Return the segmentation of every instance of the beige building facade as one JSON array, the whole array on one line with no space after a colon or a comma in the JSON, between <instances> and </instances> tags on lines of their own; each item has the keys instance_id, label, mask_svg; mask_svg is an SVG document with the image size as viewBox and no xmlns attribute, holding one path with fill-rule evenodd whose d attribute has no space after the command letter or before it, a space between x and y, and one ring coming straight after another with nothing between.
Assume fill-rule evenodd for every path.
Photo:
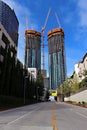
<instances>
[{"instance_id":1,"label":"beige building facade","mask_svg":"<svg viewBox=\"0 0 87 130\"><path fill-rule=\"evenodd\" d=\"M87 70L87 53L86 53L83 58L82 61L79 62L75 64L75 74L76 72L78 82L80 82L85 78L84 73L85 70Z\"/></svg>"}]
</instances>

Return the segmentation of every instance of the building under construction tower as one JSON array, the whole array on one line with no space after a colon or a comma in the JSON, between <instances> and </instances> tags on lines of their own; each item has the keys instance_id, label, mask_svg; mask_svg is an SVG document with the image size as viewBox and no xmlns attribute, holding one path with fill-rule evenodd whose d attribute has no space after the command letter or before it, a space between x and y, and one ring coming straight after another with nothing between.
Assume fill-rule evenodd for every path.
<instances>
[{"instance_id":1,"label":"building under construction tower","mask_svg":"<svg viewBox=\"0 0 87 130\"><path fill-rule=\"evenodd\" d=\"M65 62L64 47L64 30L61 28L58 28L54 29L48 32L48 37L49 53L49 69L50 85L50 89L56 90L63 81L65 80L66 76Z\"/></svg>"},{"instance_id":2,"label":"building under construction tower","mask_svg":"<svg viewBox=\"0 0 87 130\"><path fill-rule=\"evenodd\" d=\"M41 33L34 30L26 30L25 33L25 66L28 68L34 68L41 69Z\"/></svg>"}]
</instances>

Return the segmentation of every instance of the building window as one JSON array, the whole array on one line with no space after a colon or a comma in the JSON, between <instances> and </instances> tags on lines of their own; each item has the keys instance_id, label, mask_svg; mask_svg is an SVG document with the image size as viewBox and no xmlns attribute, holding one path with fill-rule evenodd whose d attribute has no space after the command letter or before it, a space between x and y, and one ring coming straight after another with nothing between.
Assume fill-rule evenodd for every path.
<instances>
[{"instance_id":1,"label":"building window","mask_svg":"<svg viewBox=\"0 0 87 130\"><path fill-rule=\"evenodd\" d=\"M2 36L2 40L6 45L10 43L8 39L3 32Z\"/></svg>"},{"instance_id":2,"label":"building window","mask_svg":"<svg viewBox=\"0 0 87 130\"><path fill-rule=\"evenodd\" d=\"M0 61L3 62L4 58L1 54L0 57Z\"/></svg>"}]
</instances>

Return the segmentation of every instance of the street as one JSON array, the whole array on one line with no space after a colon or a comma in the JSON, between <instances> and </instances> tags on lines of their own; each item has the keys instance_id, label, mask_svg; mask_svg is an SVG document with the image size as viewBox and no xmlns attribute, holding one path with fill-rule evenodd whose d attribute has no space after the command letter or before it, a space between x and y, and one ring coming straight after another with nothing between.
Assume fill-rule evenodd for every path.
<instances>
[{"instance_id":1,"label":"street","mask_svg":"<svg viewBox=\"0 0 87 130\"><path fill-rule=\"evenodd\" d=\"M44 103L39 103L31 105L18 108L5 111L0 112L0 130L53 130L53 124L55 124L57 129L60 130L86 130L87 128L87 108L84 108L68 104L64 103L52 102L42 102ZM57 121L54 121L54 114L55 116L55 120Z\"/></svg>"}]
</instances>

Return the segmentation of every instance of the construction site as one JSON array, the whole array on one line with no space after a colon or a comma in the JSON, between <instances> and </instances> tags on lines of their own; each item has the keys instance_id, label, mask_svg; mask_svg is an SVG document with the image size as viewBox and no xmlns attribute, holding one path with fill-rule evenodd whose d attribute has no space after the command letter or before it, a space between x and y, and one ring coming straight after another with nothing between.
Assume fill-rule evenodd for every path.
<instances>
[{"instance_id":1,"label":"construction site","mask_svg":"<svg viewBox=\"0 0 87 130\"><path fill-rule=\"evenodd\" d=\"M49 71L50 83L51 89L56 90L60 84L64 82L66 76L65 73L65 61L64 56L65 58L64 53L64 32L62 28L57 28L55 29L54 29L48 32L48 40L49 56Z\"/></svg>"},{"instance_id":2,"label":"construction site","mask_svg":"<svg viewBox=\"0 0 87 130\"><path fill-rule=\"evenodd\" d=\"M46 71L47 71L45 67L45 46L49 47L48 48L48 52L49 66L49 77L48 84L49 84L48 88L54 90L56 90L60 84L64 81L66 77L65 57L64 40L64 31L61 27L61 25L57 14L55 12L56 19L59 27L56 28L48 31L47 35L48 37L48 42L46 45L44 42L44 33L48 20L49 16L51 12L51 9L49 9L45 20L44 25L42 28L41 32L39 32L35 30L29 30L27 27L27 30L25 32L25 66L28 68L35 68L41 70L41 74L43 75L44 79L45 80L46 79L47 81L47 75ZM44 80L44 83L46 82Z\"/></svg>"},{"instance_id":3,"label":"construction site","mask_svg":"<svg viewBox=\"0 0 87 130\"><path fill-rule=\"evenodd\" d=\"M25 33L25 44L26 42L25 47L25 64L27 68L35 68L40 69L41 67L41 59L40 61L41 57L41 51L40 47L41 39L41 33L34 30L26 30Z\"/></svg>"}]
</instances>

